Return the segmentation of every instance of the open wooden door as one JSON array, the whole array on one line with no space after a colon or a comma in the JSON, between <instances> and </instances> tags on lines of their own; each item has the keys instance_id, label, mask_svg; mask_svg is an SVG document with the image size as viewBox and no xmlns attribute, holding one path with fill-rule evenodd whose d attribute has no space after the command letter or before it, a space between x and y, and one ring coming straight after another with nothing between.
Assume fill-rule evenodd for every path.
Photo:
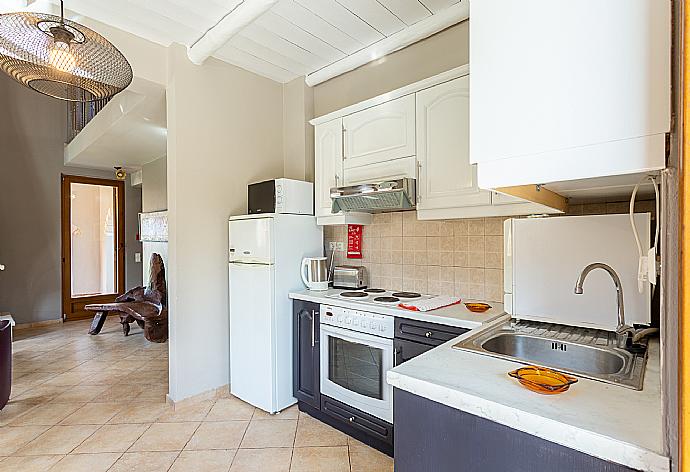
<instances>
[{"instance_id":1,"label":"open wooden door","mask_svg":"<svg viewBox=\"0 0 690 472\"><path fill-rule=\"evenodd\" d=\"M65 320L73 320L91 317L93 313L84 310L84 305L92 303L105 303L114 301L115 297L124 291L125 278L124 263L125 259L124 246L124 182L120 181L67 175L62 175L62 234L62 285L63 315Z\"/></svg>"}]
</instances>

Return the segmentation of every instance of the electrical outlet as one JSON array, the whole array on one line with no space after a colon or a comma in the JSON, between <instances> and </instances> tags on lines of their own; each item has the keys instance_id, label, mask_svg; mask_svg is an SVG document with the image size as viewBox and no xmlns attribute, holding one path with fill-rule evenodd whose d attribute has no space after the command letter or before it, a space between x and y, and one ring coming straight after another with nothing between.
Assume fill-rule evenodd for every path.
<instances>
[{"instance_id":1,"label":"electrical outlet","mask_svg":"<svg viewBox=\"0 0 690 472\"><path fill-rule=\"evenodd\" d=\"M331 241L333 242L329 242L329 249L333 251L344 251L344 243L342 242L335 242Z\"/></svg>"},{"instance_id":2,"label":"electrical outlet","mask_svg":"<svg viewBox=\"0 0 690 472\"><path fill-rule=\"evenodd\" d=\"M137 252L135 254L135 261L136 263L140 263L142 262L142 258L141 253Z\"/></svg>"}]
</instances>

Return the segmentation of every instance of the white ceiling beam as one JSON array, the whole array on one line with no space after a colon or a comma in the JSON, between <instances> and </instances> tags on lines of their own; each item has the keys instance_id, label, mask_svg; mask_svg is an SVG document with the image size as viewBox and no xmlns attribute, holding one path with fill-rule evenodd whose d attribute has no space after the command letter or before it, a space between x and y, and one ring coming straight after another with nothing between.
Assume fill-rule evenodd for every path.
<instances>
[{"instance_id":1,"label":"white ceiling beam","mask_svg":"<svg viewBox=\"0 0 690 472\"><path fill-rule=\"evenodd\" d=\"M188 48L188 56L191 61L197 65L201 64L229 41L234 36L277 3L277 0L244 0L243 2L219 21L215 26L210 29L197 41L192 46Z\"/></svg>"},{"instance_id":2,"label":"white ceiling beam","mask_svg":"<svg viewBox=\"0 0 690 472\"><path fill-rule=\"evenodd\" d=\"M440 12L430 16L401 31L379 41L355 53L328 65L306 76L305 81L307 85L312 86L319 84L339 75L350 71L379 58L408 46L453 25L469 18L470 13L469 0L463 0Z\"/></svg>"}]
</instances>

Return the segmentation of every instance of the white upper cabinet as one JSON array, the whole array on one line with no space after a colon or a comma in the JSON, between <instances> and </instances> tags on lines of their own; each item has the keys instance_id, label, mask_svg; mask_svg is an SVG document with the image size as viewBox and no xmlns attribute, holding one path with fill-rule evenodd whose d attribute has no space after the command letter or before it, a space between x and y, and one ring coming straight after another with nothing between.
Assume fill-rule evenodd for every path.
<instances>
[{"instance_id":1,"label":"white upper cabinet","mask_svg":"<svg viewBox=\"0 0 690 472\"><path fill-rule=\"evenodd\" d=\"M343 165L342 119L336 119L331 121L317 125L315 129L315 214L319 216L330 215L332 205L329 188L343 185Z\"/></svg>"},{"instance_id":2,"label":"white upper cabinet","mask_svg":"<svg viewBox=\"0 0 690 472\"><path fill-rule=\"evenodd\" d=\"M416 94L417 159L419 167L419 176L417 187L419 196L417 210L461 207L479 205L491 205L491 194L487 191L480 191L477 185L476 166L469 163L469 76L464 76L422 91Z\"/></svg>"},{"instance_id":3,"label":"white upper cabinet","mask_svg":"<svg viewBox=\"0 0 690 472\"><path fill-rule=\"evenodd\" d=\"M344 165L345 169L388 161L399 158L414 156L415 152L415 102L414 93L343 117Z\"/></svg>"},{"instance_id":4,"label":"white upper cabinet","mask_svg":"<svg viewBox=\"0 0 690 472\"><path fill-rule=\"evenodd\" d=\"M472 90L470 152L471 162L479 163L478 178L482 188L562 181L657 170L665 167L665 134L670 130L671 78L671 2L667 0L584 0L573 2L538 0L507 2L503 0L482 0L472 4L470 37L471 86Z\"/></svg>"}]
</instances>

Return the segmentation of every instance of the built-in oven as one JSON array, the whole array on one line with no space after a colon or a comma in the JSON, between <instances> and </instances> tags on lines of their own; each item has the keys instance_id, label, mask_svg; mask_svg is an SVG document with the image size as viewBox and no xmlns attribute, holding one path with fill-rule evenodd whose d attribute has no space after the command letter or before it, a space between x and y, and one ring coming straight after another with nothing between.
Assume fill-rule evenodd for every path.
<instances>
[{"instance_id":1,"label":"built-in oven","mask_svg":"<svg viewBox=\"0 0 690 472\"><path fill-rule=\"evenodd\" d=\"M386 381L386 374L394 365L394 350L393 346L394 326L394 317L328 305L321 305L320 330L320 368L321 374L320 383L321 393L388 422L393 423L393 412L392 405L393 389Z\"/></svg>"}]
</instances>

